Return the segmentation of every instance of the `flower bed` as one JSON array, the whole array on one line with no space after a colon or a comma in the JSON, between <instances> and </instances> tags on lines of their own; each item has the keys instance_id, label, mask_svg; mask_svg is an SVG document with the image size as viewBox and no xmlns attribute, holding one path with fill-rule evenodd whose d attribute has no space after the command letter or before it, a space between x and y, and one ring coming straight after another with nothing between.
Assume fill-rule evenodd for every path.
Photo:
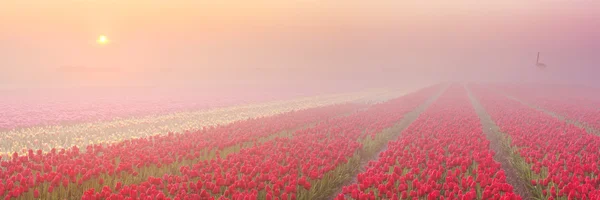
<instances>
[{"instance_id":1,"label":"flower bed","mask_svg":"<svg viewBox=\"0 0 600 200\"><path fill-rule=\"evenodd\" d=\"M359 174L356 183L345 187L336 199L438 199L520 199L519 195L514 195L512 186L506 183L504 172L493 158L494 153L488 148L490 143L484 136L479 119L467 96L465 89L459 85L453 85L433 104L423 113L402 133L398 139L389 143L387 150L381 153L378 160L370 162L365 172Z\"/></svg>"}]
</instances>

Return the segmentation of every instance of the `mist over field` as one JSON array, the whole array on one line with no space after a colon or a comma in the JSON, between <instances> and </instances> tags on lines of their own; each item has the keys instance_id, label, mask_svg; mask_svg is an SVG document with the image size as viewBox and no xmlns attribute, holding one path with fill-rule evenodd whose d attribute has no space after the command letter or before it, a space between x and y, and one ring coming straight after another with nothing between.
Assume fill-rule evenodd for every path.
<instances>
[{"instance_id":1,"label":"mist over field","mask_svg":"<svg viewBox=\"0 0 600 200\"><path fill-rule=\"evenodd\" d=\"M582 0L463 0L441 1L380 0L0 0L0 200L60 199L103 200L393 200L405 199L454 200L600 199L600 1Z\"/></svg>"},{"instance_id":2,"label":"mist over field","mask_svg":"<svg viewBox=\"0 0 600 200\"><path fill-rule=\"evenodd\" d=\"M0 87L10 88L109 86L199 86L208 84L227 85L340 85L366 85L375 87L400 83L435 83L448 80L524 81L597 85L599 57L594 55L600 48L599 33L600 17L596 14L600 5L595 1L480 1L461 0L450 3L407 1L366 1L356 0L342 3L335 1L240 1L232 0L216 2L179 0L168 3L156 0L106 1L66 0L46 1L29 0L25 1L3 1L0 7L0 70ZM549 65L543 72L534 67L536 52L541 52L541 61ZM94 42L99 35L106 35L112 42L101 47Z\"/></svg>"}]
</instances>

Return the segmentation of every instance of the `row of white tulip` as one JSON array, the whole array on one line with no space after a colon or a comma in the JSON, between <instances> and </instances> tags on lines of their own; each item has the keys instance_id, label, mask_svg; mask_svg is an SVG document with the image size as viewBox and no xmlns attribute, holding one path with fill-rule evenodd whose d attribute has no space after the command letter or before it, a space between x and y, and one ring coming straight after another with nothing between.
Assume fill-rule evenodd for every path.
<instances>
[{"instance_id":1,"label":"row of white tulip","mask_svg":"<svg viewBox=\"0 0 600 200\"><path fill-rule=\"evenodd\" d=\"M27 149L40 149L47 152L53 148L59 149L74 146L83 147L90 144L111 143L133 138L147 137L152 135L201 129L203 127L227 124L235 121L264 116L268 116L296 110L349 102L374 102L382 96L391 95L399 96L401 94L379 89L352 93L325 95L289 100L211 109L210 110L178 112L169 114L119 119L108 121L80 123L76 124L44 126L24 128L0 132L0 155L15 152L22 152Z\"/></svg>"}]
</instances>

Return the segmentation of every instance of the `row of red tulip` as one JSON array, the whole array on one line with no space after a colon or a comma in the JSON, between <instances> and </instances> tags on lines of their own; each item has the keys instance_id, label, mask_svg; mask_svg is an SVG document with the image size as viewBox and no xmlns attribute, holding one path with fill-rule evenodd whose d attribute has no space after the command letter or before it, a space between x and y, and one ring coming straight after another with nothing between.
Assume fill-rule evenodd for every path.
<instances>
[{"instance_id":1,"label":"row of red tulip","mask_svg":"<svg viewBox=\"0 0 600 200\"><path fill-rule=\"evenodd\" d=\"M577 88L565 88L561 89L551 88L549 86L543 87L539 86L533 88L521 86L499 86L498 88L506 93L514 96L519 99L540 107L563 116L570 120L574 120L597 130L600 130L600 90L590 88L571 91Z\"/></svg>"},{"instance_id":2,"label":"row of red tulip","mask_svg":"<svg viewBox=\"0 0 600 200\"><path fill-rule=\"evenodd\" d=\"M322 199L333 192L341 177L348 176L345 170L339 169L350 169L349 163L356 159L358 150L369 144L362 141L375 139L381 131L393 125L402 119L405 114L413 110L441 88L432 87L383 103L374 105L363 111L349 115L324 121L313 127L294 132L291 137L284 137L254 145L239 152L230 154L223 158L218 156L216 159L206 160L179 168L179 175L167 173L158 177L150 177L140 184L119 184L106 186L102 190L94 189L87 190L81 198L85 200L100 199L255 199Z\"/></svg>"},{"instance_id":3,"label":"row of red tulip","mask_svg":"<svg viewBox=\"0 0 600 200\"><path fill-rule=\"evenodd\" d=\"M355 111L365 106L352 104L344 104L290 112L279 115L239 121L231 124L214 127L208 127L198 131L175 134L159 135L146 138L134 139L107 145L99 144L87 146L83 153L76 147L66 149L52 150L48 153L31 150L25 155L20 155L16 153L10 158L1 161L0 176L0 195L6 198L15 197L26 199L34 197L36 193L41 193L44 198L64 197L70 199L75 195L82 195L83 191L92 187L100 190L104 184L112 184L120 181L124 183L133 183L145 180L150 176L156 176L179 170L179 166L212 158L232 151L236 151L249 144L261 142L264 138L277 138L277 133L302 127L312 123Z\"/></svg>"},{"instance_id":4,"label":"row of red tulip","mask_svg":"<svg viewBox=\"0 0 600 200\"><path fill-rule=\"evenodd\" d=\"M534 195L542 199L600 199L600 183L598 162L600 158L600 137L591 134L580 128L540 111L534 109L498 93L490 92L488 87L479 85L472 85L472 90L488 113L506 136L506 141L513 150L514 160L519 161L513 163L521 173L527 181L531 182L530 189Z\"/></svg>"},{"instance_id":5,"label":"row of red tulip","mask_svg":"<svg viewBox=\"0 0 600 200\"><path fill-rule=\"evenodd\" d=\"M459 85L453 85L433 104L414 121L401 135L398 139L388 144L388 149L380 154L378 160L369 162L366 171L358 175L357 182L343 188L342 192L337 195L336 199L409 199L520 199L520 196L513 193L513 187L506 183L504 171L500 168L500 164L493 159L494 153L489 148L490 143L485 137L478 117L468 98L465 89Z\"/></svg>"}]
</instances>

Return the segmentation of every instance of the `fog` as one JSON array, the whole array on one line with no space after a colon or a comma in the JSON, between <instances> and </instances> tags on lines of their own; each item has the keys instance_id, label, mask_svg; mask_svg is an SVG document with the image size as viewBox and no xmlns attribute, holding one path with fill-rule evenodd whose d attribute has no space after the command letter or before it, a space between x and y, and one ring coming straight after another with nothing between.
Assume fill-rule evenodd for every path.
<instances>
[{"instance_id":1,"label":"fog","mask_svg":"<svg viewBox=\"0 0 600 200\"><path fill-rule=\"evenodd\" d=\"M246 87L321 87L325 85L332 88L373 87L401 87L405 85L422 85L446 81L482 81L531 82L598 85L597 79L600 47L600 26L600 2L581 0L571 1L553 0L525 1L474 1L466 0L447 2L393 1L389 0L371 1L358 0L346 1L242 1L232 0L215 2L178 0L174 1L95 1L91 0L19 1L1 0L0 8L0 87L5 89L22 88L136 87L214 87L223 86ZM541 52L541 59L548 67L542 70L535 67L536 52ZM106 35L112 41L106 45L99 45L94 42L99 35Z\"/></svg>"},{"instance_id":2,"label":"fog","mask_svg":"<svg viewBox=\"0 0 600 200\"><path fill-rule=\"evenodd\" d=\"M600 36L600 1L596 0L0 0L0 199L164 200L187 199L336 200L357 199L600 199Z\"/></svg>"}]
</instances>

